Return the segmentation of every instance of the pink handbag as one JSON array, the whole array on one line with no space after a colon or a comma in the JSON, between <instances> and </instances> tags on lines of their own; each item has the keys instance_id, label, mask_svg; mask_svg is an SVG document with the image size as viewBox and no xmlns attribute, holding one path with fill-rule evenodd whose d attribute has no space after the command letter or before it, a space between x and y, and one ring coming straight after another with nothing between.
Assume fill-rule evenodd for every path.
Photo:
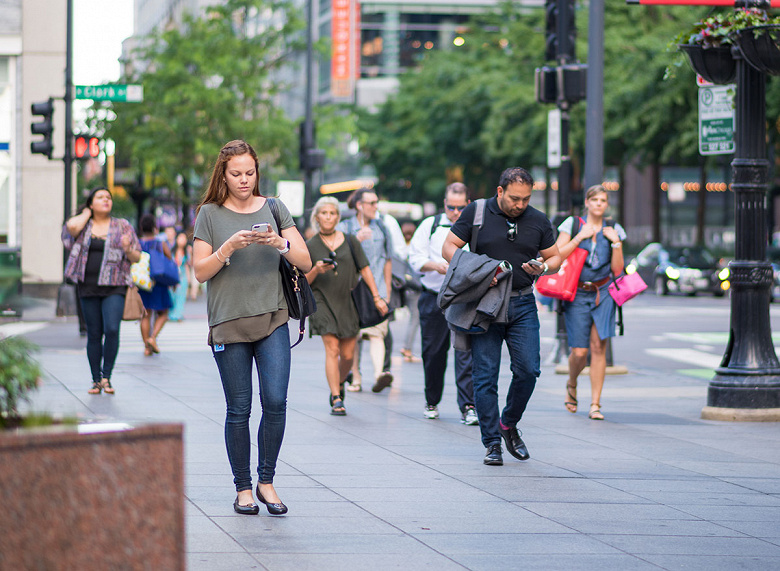
<instances>
[{"instance_id":1,"label":"pink handbag","mask_svg":"<svg viewBox=\"0 0 780 571\"><path fill-rule=\"evenodd\" d=\"M618 306L622 306L624 303L638 295L648 287L639 274L635 271L634 273L621 275L610 284L608 288L610 294Z\"/></svg>"}]
</instances>

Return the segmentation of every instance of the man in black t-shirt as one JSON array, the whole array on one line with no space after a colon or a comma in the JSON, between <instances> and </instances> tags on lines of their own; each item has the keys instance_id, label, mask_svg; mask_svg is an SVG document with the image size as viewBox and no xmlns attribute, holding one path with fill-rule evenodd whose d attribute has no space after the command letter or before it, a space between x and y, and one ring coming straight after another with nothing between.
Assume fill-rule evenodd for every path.
<instances>
[{"instance_id":1,"label":"man in black t-shirt","mask_svg":"<svg viewBox=\"0 0 780 571\"><path fill-rule=\"evenodd\" d=\"M501 174L496 196L485 202L483 223L479 230L474 252L510 262L513 268L511 296L507 323L493 323L485 333L471 335L474 395L483 443L487 450L484 463L490 465L503 465L501 438L505 441L510 454L521 460L529 459L529 453L516 427L533 392L540 369L539 321L532 287L535 277L547 272L557 272L561 262L552 227L545 214L529 205L534 180L524 168L509 168ZM472 203L466 208L445 239L442 255L449 263L457 249L470 243L477 203ZM505 340L510 354L512 378L503 411L499 414L497 389L502 346ZM539 266L528 264L529 260L536 259L540 253L543 261Z\"/></svg>"}]
</instances>

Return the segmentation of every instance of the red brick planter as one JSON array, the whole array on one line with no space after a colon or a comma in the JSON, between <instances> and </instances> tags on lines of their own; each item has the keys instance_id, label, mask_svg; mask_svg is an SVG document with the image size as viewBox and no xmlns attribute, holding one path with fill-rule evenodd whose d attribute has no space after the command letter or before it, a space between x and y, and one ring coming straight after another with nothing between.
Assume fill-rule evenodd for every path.
<instances>
[{"instance_id":1,"label":"red brick planter","mask_svg":"<svg viewBox=\"0 0 780 571\"><path fill-rule=\"evenodd\" d=\"M144 425L123 431L82 434L74 428L49 431L0 432L0 569L154 569L181 570L185 568L183 462L182 425Z\"/></svg>"}]
</instances>

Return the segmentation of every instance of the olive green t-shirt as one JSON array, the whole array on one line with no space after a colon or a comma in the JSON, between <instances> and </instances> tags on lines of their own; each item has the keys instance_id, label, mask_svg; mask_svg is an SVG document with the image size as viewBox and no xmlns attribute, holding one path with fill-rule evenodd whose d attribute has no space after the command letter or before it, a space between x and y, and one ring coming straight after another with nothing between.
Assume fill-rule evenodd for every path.
<instances>
[{"instance_id":1,"label":"olive green t-shirt","mask_svg":"<svg viewBox=\"0 0 780 571\"><path fill-rule=\"evenodd\" d=\"M210 327L235 319L259 315L287 308L283 293L279 268L280 253L271 245L253 244L235 251L230 257L230 265L226 265L208 281L207 294L208 323ZM194 238L208 242L214 252L234 234L241 230L249 230L257 223L269 223L276 233L280 234L267 201L260 209L251 213L241 214L215 204L206 204L201 207L195 223ZM277 199L282 230L294 225L291 215L283 203Z\"/></svg>"}]
</instances>

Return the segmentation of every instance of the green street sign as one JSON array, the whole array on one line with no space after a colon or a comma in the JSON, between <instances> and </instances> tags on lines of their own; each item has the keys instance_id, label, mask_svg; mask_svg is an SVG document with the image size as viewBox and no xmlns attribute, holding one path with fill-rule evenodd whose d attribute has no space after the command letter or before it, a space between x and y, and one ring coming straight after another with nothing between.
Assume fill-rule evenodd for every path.
<instances>
[{"instance_id":1,"label":"green street sign","mask_svg":"<svg viewBox=\"0 0 780 571\"><path fill-rule=\"evenodd\" d=\"M97 101L134 102L139 102L143 101L143 85L106 84L97 86L75 86L75 99L89 99Z\"/></svg>"},{"instance_id":2,"label":"green street sign","mask_svg":"<svg viewBox=\"0 0 780 571\"><path fill-rule=\"evenodd\" d=\"M733 98L734 86L708 86L699 88L699 151L701 155L729 154L734 153L735 149L734 135L735 113L733 106Z\"/></svg>"}]
</instances>

